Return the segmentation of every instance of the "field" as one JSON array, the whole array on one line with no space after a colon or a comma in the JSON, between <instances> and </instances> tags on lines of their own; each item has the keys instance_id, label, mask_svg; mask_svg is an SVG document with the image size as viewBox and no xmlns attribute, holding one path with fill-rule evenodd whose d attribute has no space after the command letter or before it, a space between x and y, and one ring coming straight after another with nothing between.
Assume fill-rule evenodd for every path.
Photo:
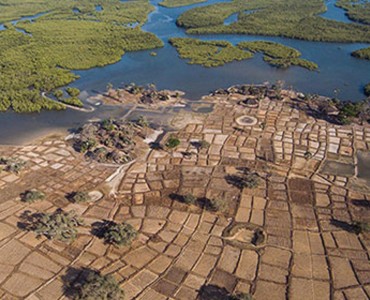
<instances>
[{"instance_id":1,"label":"field","mask_svg":"<svg viewBox=\"0 0 370 300\"><path fill-rule=\"evenodd\" d=\"M33 22L25 21L17 23L16 28L9 23L6 24L7 29L0 32L0 89L1 93L0 110L5 111L11 108L17 112L38 112L43 109L64 109L63 105L41 96L42 93L52 91L71 82L77 78L70 70L85 69L104 66L118 61L125 52L162 47L162 42L154 35L143 31L139 28L132 29L121 25L127 22L143 22L151 8L147 1L141 1L134 3L122 3L123 10L119 1L102 1L103 12L95 12L94 2L81 1L77 4L71 1L61 2L62 7L58 7L59 1L50 1L28 2L17 5L18 1L12 0L12 11L8 8L0 13L0 20L10 20L24 15L23 11L35 13L51 9L52 11ZM78 7L78 13L73 12L72 8ZM27 34L18 31L15 29L23 29Z\"/></svg>"},{"instance_id":2,"label":"field","mask_svg":"<svg viewBox=\"0 0 370 300\"><path fill-rule=\"evenodd\" d=\"M300 58L301 54L298 50L277 43L261 41L251 42L242 42L235 46L226 41L202 41L197 39L187 38L174 38L169 41L177 50L181 58L189 59L189 64L198 64L207 67L213 67L220 66L233 61L239 61L253 57L253 53L260 52L264 54L264 60L268 63L274 66L284 68L294 65L303 67L313 71L319 67L314 63Z\"/></svg>"},{"instance_id":3,"label":"field","mask_svg":"<svg viewBox=\"0 0 370 300\"><path fill-rule=\"evenodd\" d=\"M326 11L326 7L323 0L318 0L307 1L295 0L277 1L269 0L254 0L250 1L242 0L235 0L229 3L222 3L191 9L182 14L177 20L177 24L188 29L188 33L195 34L228 33L233 34L250 34L257 35L278 36L313 41L338 42L370 42L370 27L362 24L348 24L322 18L318 15ZM238 21L229 25L224 25L224 19L235 13L239 13ZM256 10L251 14L244 13L248 10Z\"/></svg>"}]
</instances>

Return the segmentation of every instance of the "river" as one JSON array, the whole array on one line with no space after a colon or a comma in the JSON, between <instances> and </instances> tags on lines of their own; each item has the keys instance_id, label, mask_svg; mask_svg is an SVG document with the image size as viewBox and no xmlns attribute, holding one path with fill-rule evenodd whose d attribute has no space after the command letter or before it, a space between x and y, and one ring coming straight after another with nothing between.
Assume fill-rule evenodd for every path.
<instances>
[{"instance_id":1,"label":"river","mask_svg":"<svg viewBox=\"0 0 370 300\"><path fill-rule=\"evenodd\" d=\"M350 52L370 45L363 44L325 43L311 42L275 37L271 37L236 35L210 35L192 36L204 40L227 40L234 44L244 41L260 40L273 41L295 48L302 52L302 58L316 62L319 66L319 72L309 71L299 67L292 67L288 69L279 69L271 66L264 62L260 54L251 59L239 62L233 62L217 68L206 68L196 65L188 65L187 61L179 58L175 48L168 44L168 39L172 37L183 37L188 36L183 29L176 26L175 22L179 15L190 8L225 1L215 0L178 8L166 8L157 4L162 0L152 0L155 10L148 17L148 21L141 29L155 34L164 41L165 47L155 50L157 56L149 55L153 50L126 53L119 62L104 67L74 72L81 77L69 86L80 88L84 99L106 89L107 83L111 83L116 87L126 83L134 82L138 84L154 83L159 88L184 90L187 97L194 100L214 89L240 83L256 83L284 81L287 88L291 86L305 93L316 93L328 96L336 95L343 100L357 101L363 99L363 86L370 81L370 62L351 57ZM34 114L22 115L9 112L0 115L0 144L13 144L29 140L43 132L53 130L60 130L75 127L92 118L102 118L112 116L119 116L125 113L128 109L102 105L92 113L79 112L68 109L62 112L44 112L40 114ZM334 6L335 2L331 0L327 2L328 11L322 17L345 22L351 22L347 17L344 10ZM238 19L234 16L229 21Z\"/></svg>"}]
</instances>

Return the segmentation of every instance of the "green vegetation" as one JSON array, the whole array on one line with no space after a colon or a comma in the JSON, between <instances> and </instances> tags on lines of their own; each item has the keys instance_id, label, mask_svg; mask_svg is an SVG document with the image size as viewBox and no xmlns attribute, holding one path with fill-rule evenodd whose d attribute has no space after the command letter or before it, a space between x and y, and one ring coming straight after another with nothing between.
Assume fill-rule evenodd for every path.
<instances>
[{"instance_id":1,"label":"green vegetation","mask_svg":"<svg viewBox=\"0 0 370 300\"><path fill-rule=\"evenodd\" d=\"M124 300L124 293L121 289L119 285L116 281L113 276L109 275L102 275L98 272L89 272L83 282L76 282L69 287L74 291L73 300Z\"/></svg>"},{"instance_id":2,"label":"green vegetation","mask_svg":"<svg viewBox=\"0 0 370 300\"><path fill-rule=\"evenodd\" d=\"M101 122L92 123L88 123L79 129L79 134L74 140L74 148L78 151L84 154L87 159L97 161L101 163L106 163L123 164L132 161L135 157L134 149L136 144L135 137L140 134L143 128L133 123L109 119Z\"/></svg>"},{"instance_id":3,"label":"green vegetation","mask_svg":"<svg viewBox=\"0 0 370 300\"><path fill-rule=\"evenodd\" d=\"M69 195L68 196L69 200L75 203L82 203L91 201L91 199L90 195L86 192L82 191L77 191L79 192L75 192Z\"/></svg>"},{"instance_id":4,"label":"green vegetation","mask_svg":"<svg viewBox=\"0 0 370 300\"><path fill-rule=\"evenodd\" d=\"M370 47L366 48L360 49L351 53L351 55L357 58L363 59L370 60Z\"/></svg>"},{"instance_id":5,"label":"green vegetation","mask_svg":"<svg viewBox=\"0 0 370 300\"><path fill-rule=\"evenodd\" d=\"M177 138L172 136L170 137L169 137L165 145L167 148L172 149L173 149L180 145L180 140Z\"/></svg>"},{"instance_id":6,"label":"green vegetation","mask_svg":"<svg viewBox=\"0 0 370 300\"><path fill-rule=\"evenodd\" d=\"M177 50L181 58L190 59L189 64L199 64L206 67L212 67L221 66L229 62L242 60L251 58L252 54L239 48L234 46L230 43L226 41L203 41L195 39L189 38L171 38L170 42Z\"/></svg>"},{"instance_id":7,"label":"green vegetation","mask_svg":"<svg viewBox=\"0 0 370 300\"><path fill-rule=\"evenodd\" d=\"M201 140L199 143L200 149L208 149L210 147L210 143L204 140Z\"/></svg>"},{"instance_id":8,"label":"green vegetation","mask_svg":"<svg viewBox=\"0 0 370 300\"><path fill-rule=\"evenodd\" d=\"M316 70L318 67L318 65L314 63L300 58L301 54L298 50L277 43L264 41L256 41L252 42L242 42L237 45L242 49L246 49L252 52L260 52L264 54L264 60L270 64L277 67L286 68L290 67L292 65L300 66L306 68L310 70Z\"/></svg>"},{"instance_id":9,"label":"green vegetation","mask_svg":"<svg viewBox=\"0 0 370 300\"><path fill-rule=\"evenodd\" d=\"M80 90L78 88L74 88L68 87L66 90L66 91L68 94L69 95L72 97L78 97L80 94Z\"/></svg>"},{"instance_id":10,"label":"green vegetation","mask_svg":"<svg viewBox=\"0 0 370 300\"><path fill-rule=\"evenodd\" d=\"M211 211L221 212L225 212L227 210L228 206L226 201L222 198L213 198L211 199L207 199L206 204L206 208Z\"/></svg>"},{"instance_id":11,"label":"green vegetation","mask_svg":"<svg viewBox=\"0 0 370 300\"><path fill-rule=\"evenodd\" d=\"M368 26L359 24L349 24L326 19L318 15L326 11L326 7L323 0L314 0L310 1L292 0L281 1L269 0L253 0L249 1L241 0L235 0L231 2L215 4L203 7L194 8L187 11L180 16L177 21L177 25L187 28L189 33L194 34L225 33L262 35L277 36L314 41L341 42L370 42L370 31ZM224 20L231 15L239 12L238 21L229 25L224 25ZM256 10L253 14L243 13L247 10Z\"/></svg>"},{"instance_id":12,"label":"green vegetation","mask_svg":"<svg viewBox=\"0 0 370 300\"><path fill-rule=\"evenodd\" d=\"M191 38L171 38L170 42L178 51L181 58L190 59L190 64L199 64L206 67L213 67L220 66L232 61L252 58L254 52L262 52L264 55L264 60L271 65L283 68L287 68L293 65L300 66L310 70L316 70L319 66L312 62L300 58L301 54L298 50L277 43L264 41L242 42L235 46L226 41L203 41Z\"/></svg>"},{"instance_id":13,"label":"green vegetation","mask_svg":"<svg viewBox=\"0 0 370 300\"><path fill-rule=\"evenodd\" d=\"M185 194L187 195L183 196L183 202L187 204L195 204L197 202L197 198L192 194Z\"/></svg>"},{"instance_id":14,"label":"green vegetation","mask_svg":"<svg viewBox=\"0 0 370 300\"><path fill-rule=\"evenodd\" d=\"M166 7L172 8L174 7L178 7L191 5L193 4L207 2L207 0L165 0L159 3L159 5Z\"/></svg>"},{"instance_id":15,"label":"green vegetation","mask_svg":"<svg viewBox=\"0 0 370 300\"><path fill-rule=\"evenodd\" d=\"M121 25L130 22L144 22L147 14L153 7L146 1L139 1L123 3L117 0L104 0L98 2L105 9L101 12L95 12L95 6L98 1L81 0L77 5L75 1L40 0L35 2L22 2L15 0L8 0L0 13L0 20L7 21L19 18L21 16L47 11L48 13L33 22L26 21L18 22L15 27L25 30L28 34L16 31L13 25L8 25L6 30L0 32L0 111L11 109L17 112L38 112L44 109L51 110L57 110L66 109L63 104L52 100L42 95L68 84L78 78L69 70L86 69L107 65L118 61L125 52L162 47L162 42L151 33L144 32L139 28L132 29ZM78 8L81 13L75 14L71 8ZM68 101L79 105L75 99Z\"/></svg>"},{"instance_id":16,"label":"green vegetation","mask_svg":"<svg viewBox=\"0 0 370 300\"><path fill-rule=\"evenodd\" d=\"M370 83L366 85L364 89L365 94L366 96L370 96Z\"/></svg>"},{"instance_id":17,"label":"green vegetation","mask_svg":"<svg viewBox=\"0 0 370 300\"><path fill-rule=\"evenodd\" d=\"M36 14L45 13L40 19L47 19L58 20L62 19L77 20L84 20L114 23L120 25L124 25L138 22L142 25L146 20L148 15L154 8L145 0L122 2L118 0L79 0L78 2L73 0L41 0L31 1L9 0L1 0L2 8L0 12L0 22L2 23L18 19L24 16L31 16ZM101 12L96 11L96 5L101 5L103 9ZM78 10L77 14L74 10Z\"/></svg>"},{"instance_id":18,"label":"green vegetation","mask_svg":"<svg viewBox=\"0 0 370 300\"><path fill-rule=\"evenodd\" d=\"M53 94L58 100L61 100L64 94L62 90L58 89L60 90L56 90Z\"/></svg>"},{"instance_id":19,"label":"green vegetation","mask_svg":"<svg viewBox=\"0 0 370 300\"><path fill-rule=\"evenodd\" d=\"M58 210L53 213L49 213L35 214L31 223L29 229L35 232L39 236L44 236L49 239L53 239L65 242L69 242L74 240L77 236L77 227L83 224L81 220L77 217L74 212L63 212L62 210Z\"/></svg>"},{"instance_id":20,"label":"green vegetation","mask_svg":"<svg viewBox=\"0 0 370 300\"><path fill-rule=\"evenodd\" d=\"M45 198L45 194L37 190L29 190L21 194L21 201L28 203L32 203L38 200L41 200Z\"/></svg>"},{"instance_id":21,"label":"green vegetation","mask_svg":"<svg viewBox=\"0 0 370 300\"><path fill-rule=\"evenodd\" d=\"M68 98L64 98L60 99L60 101L68 105L76 106L77 107L81 108L83 107L83 103L79 98L75 97L72 97Z\"/></svg>"},{"instance_id":22,"label":"green vegetation","mask_svg":"<svg viewBox=\"0 0 370 300\"><path fill-rule=\"evenodd\" d=\"M131 245L132 241L136 238L138 233L132 225L125 223L118 224L112 221L107 221L104 225L102 231L103 229L103 237L106 243L112 244L118 246L127 246Z\"/></svg>"},{"instance_id":23,"label":"green vegetation","mask_svg":"<svg viewBox=\"0 0 370 300\"><path fill-rule=\"evenodd\" d=\"M229 300L253 300L253 298L250 294L244 293L238 293L234 295L231 295L229 298Z\"/></svg>"},{"instance_id":24,"label":"green vegetation","mask_svg":"<svg viewBox=\"0 0 370 300\"><path fill-rule=\"evenodd\" d=\"M370 232L370 224L365 222L356 221L352 223L352 227L355 233L357 234L366 233Z\"/></svg>"},{"instance_id":25,"label":"green vegetation","mask_svg":"<svg viewBox=\"0 0 370 300\"><path fill-rule=\"evenodd\" d=\"M25 167L26 163L25 161L19 159L7 158L0 157L0 165L2 168L3 169L8 172L19 174L21 170Z\"/></svg>"},{"instance_id":26,"label":"green vegetation","mask_svg":"<svg viewBox=\"0 0 370 300\"><path fill-rule=\"evenodd\" d=\"M359 102L355 103L349 102L342 102L338 101L337 103L336 101L336 106L339 110L338 119L342 124L350 124L353 118L357 118L363 110L363 105L364 107L365 102Z\"/></svg>"},{"instance_id":27,"label":"green vegetation","mask_svg":"<svg viewBox=\"0 0 370 300\"><path fill-rule=\"evenodd\" d=\"M346 13L349 18L350 19L362 23L366 24L370 24L370 2L366 1L356 0L338 0L335 5L346 10L347 11Z\"/></svg>"}]
</instances>

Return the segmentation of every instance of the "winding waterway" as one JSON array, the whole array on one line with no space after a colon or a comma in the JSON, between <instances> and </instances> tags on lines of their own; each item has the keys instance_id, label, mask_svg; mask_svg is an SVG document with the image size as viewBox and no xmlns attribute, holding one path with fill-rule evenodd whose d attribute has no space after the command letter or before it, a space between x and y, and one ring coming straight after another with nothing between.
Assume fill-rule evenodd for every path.
<instances>
[{"instance_id":1,"label":"winding waterway","mask_svg":"<svg viewBox=\"0 0 370 300\"><path fill-rule=\"evenodd\" d=\"M318 43L275 37L271 37L236 35L209 35L193 36L205 40L227 40L234 44L244 41L260 40L275 41L295 48L302 52L302 58L316 62L319 66L319 72L313 72L295 66L285 70L272 67L264 62L261 55L257 55L252 59L239 62L234 62L221 67L213 68L206 68L196 65L188 65L187 61L179 58L175 48L168 44L168 39L174 37L183 37L188 36L182 28L177 27L175 23L178 16L190 8L207 5L218 2L226 2L227 0L211 0L207 2L178 8L166 8L157 4L162 0L152 0L156 10L150 14L147 22L142 28L146 31L154 33L164 41L165 47L155 50L157 57L149 54L154 50L126 53L119 62L105 67L75 72L81 78L70 85L83 91L82 95L85 99L92 95L105 90L108 82L116 86L132 82L139 84L155 83L158 88L185 90L187 98L196 99L214 89L240 83L253 83L274 82L282 79L286 85L307 93L316 93L328 96L338 95L340 99L356 101L364 98L362 89L365 84L370 81L370 62L361 60L351 57L350 52L370 45L362 44ZM107 106L99 106L93 113L84 113L68 109L62 112L45 112L38 114L21 115L10 112L0 114L0 144L6 144L17 143L51 129L63 129L75 127L91 118L99 118L119 116L127 112L127 109ZM352 22L347 17L344 10L334 6L335 1L329 0L327 4L329 10L321 16L344 22ZM228 21L236 21L237 16L232 16Z\"/></svg>"}]
</instances>

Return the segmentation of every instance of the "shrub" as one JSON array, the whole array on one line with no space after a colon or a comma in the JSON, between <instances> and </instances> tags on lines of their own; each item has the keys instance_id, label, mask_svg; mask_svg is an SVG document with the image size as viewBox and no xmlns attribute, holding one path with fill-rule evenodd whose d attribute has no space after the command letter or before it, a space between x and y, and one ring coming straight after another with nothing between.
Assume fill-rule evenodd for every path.
<instances>
[{"instance_id":1,"label":"shrub","mask_svg":"<svg viewBox=\"0 0 370 300\"><path fill-rule=\"evenodd\" d=\"M306 151L304 154L304 158L307 160L311 159L312 157L312 153L310 151Z\"/></svg>"},{"instance_id":2,"label":"shrub","mask_svg":"<svg viewBox=\"0 0 370 300\"><path fill-rule=\"evenodd\" d=\"M67 89L66 87L66 92L72 97L78 97L80 94L80 90L78 88L74 88L68 87Z\"/></svg>"},{"instance_id":3,"label":"shrub","mask_svg":"<svg viewBox=\"0 0 370 300\"><path fill-rule=\"evenodd\" d=\"M197 200L197 198L192 194L185 194L187 195L183 196L183 202L187 204L195 204Z\"/></svg>"},{"instance_id":4,"label":"shrub","mask_svg":"<svg viewBox=\"0 0 370 300\"><path fill-rule=\"evenodd\" d=\"M59 100L62 99L63 95L64 95L62 90L57 90L54 92L54 96Z\"/></svg>"},{"instance_id":5,"label":"shrub","mask_svg":"<svg viewBox=\"0 0 370 300\"><path fill-rule=\"evenodd\" d=\"M91 201L91 198L88 192L82 191L78 191L73 193L69 196L70 200L75 203L81 203Z\"/></svg>"},{"instance_id":6,"label":"shrub","mask_svg":"<svg viewBox=\"0 0 370 300\"><path fill-rule=\"evenodd\" d=\"M44 236L51 240L55 239L60 241L67 242L73 241L77 236L77 227L83 224L82 220L76 216L75 212L64 212L60 209L52 213L44 213L35 215L31 225L30 224L29 229L35 232L39 236Z\"/></svg>"},{"instance_id":7,"label":"shrub","mask_svg":"<svg viewBox=\"0 0 370 300\"><path fill-rule=\"evenodd\" d=\"M253 300L252 296L250 294L246 293L238 293L229 297L230 299L231 300Z\"/></svg>"},{"instance_id":8,"label":"shrub","mask_svg":"<svg viewBox=\"0 0 370 300\"><path fill-rule=\"evenodd\" d=\"M108 119L101 121L101 126L104 130L108 131L112 131L116 128L115 127L113 120L109 119Z\"/></svg>"},{"instance_id":9,"label":"shrub","mask_svg":"<svg viewBox=\"0 0 370 300\"><path fill-rule=\"evenodd\" d=\"M41 200L45 198L45 194L37 190L28 190L21 194L21 201L29 203L32 203L38 200Z\"/></svg>"},{"instance_id":10,"label":"shrub","mask_svg":"<svg viewBox=\"0 0 370 300\"><path fill-rule=\"evenodd\" d=\"M243 183L244 187L252 189L258 187L259 182L258 177L258 175L254 173L248 173L244 175L243 179Z\"/></svg>"},{"instance_id":11,"label":"shrub","mask_svg":"<svg viewBox=\"0 0 370 300\"><path fill-rule=\"evenodd\" d=\"M103 237L106 243L113 244L119 246L126 246L131 245L132 241L137 237L137 232L133 227L132 225L125 223L118 224L112 221L108 222L106 222L103 226Z\"/></svg>"},{"instance_id":12,"label":"shrub","mask_svg":"<svg viewBox=\"0 0 370 300\"><path fill-rule=\"evenodd\" d=\"M352 223L352 226L356 234L358 234L366 232L370 232L370 224L369 224L365 222L359 222L357 221Z\"/></svg>"},{"instance_id":13,"label":"shrub","mask_svg":"<svg viewBox=\"0 0 370 300\"><path fill-rule=\"evenodd\" d=\"M136 122L139 126L144 127L149 127L149 123L146 117L144 116L139 116L138 120Z\"/></svg>"},{"instance_id":14,"label":"shrub","mask_svg":"<svg viewBox=\"0 0 370 300\"><path fill-rule=\"evenodd\" d=\"M75 97L70 97L72 98L63 98L59 100L65 104L81 108L83 107L83 103L79 98Z\"/></svg>"},{"instance_id":15,"label":"shrub","mask_svg":"<svg viewBox=\"0 0 370 300\"><path fill-rule=\"evenodd\" d=\"M84 141L83 141L79 143L78 147L78 151L82 153L84 153L90 150L96 145L96 141L93 139L89 139Z\"/></svg>"},{"instance_id":16,"label":"shrub","mask_svg":"<svg viewBox=\"0 0 370 300\"><path fill-rule=\"evenodd\" d=\"M177 138L171 136L167 141L165 145L166 145L166 147L171 149L176 148L179 144L180 146L180 140Z\"/></svg>"},{"instance_id":17,"label":"shrub","mask_svg":"<svg viewBox=\"0 0 370 300\"><path fill-rule=\"evenodd\" d=\"M206 208L212 211L225 212L227 208L227 204L225 200L220 198L213 198L211 199L206 199L208 200L206 204Z\"/></svg>"},{"instance_id":18,"label":"shrub","mask_svg":"<svg viewBox=\"0 0 370 300\"><path fill-rule=\"evenodd\" d=\"M110 275L102 275L98 272L89 272L85 279L82 283L74 283L71 287L75 292L73 299L76 300L124 300L124 293L121 289L119 285L114 278Z\"/></svg>"},{"instance_id":19,"label":"shrub","mask_svg":"<svg viewBox=\"0 0 370 300\"><path fill-rule=\"evenodd\" d=\"M23 169L26 164L26 162L22 160L17 159L5 158L0 158L0 165L4 165L4 170L8 172L16 173L17 174Z\"/></svg>"},{"instance_id":20,"label":"shrub","mask_svg":"<svg viewBox=\"0 0 370 300\"><path fill-rule=\"evenodd\" d=\"M204 140L201 140L199 143L199 148L202 149L208 149L210 147L210 143Z\"/></svg>"}]
</instances>

